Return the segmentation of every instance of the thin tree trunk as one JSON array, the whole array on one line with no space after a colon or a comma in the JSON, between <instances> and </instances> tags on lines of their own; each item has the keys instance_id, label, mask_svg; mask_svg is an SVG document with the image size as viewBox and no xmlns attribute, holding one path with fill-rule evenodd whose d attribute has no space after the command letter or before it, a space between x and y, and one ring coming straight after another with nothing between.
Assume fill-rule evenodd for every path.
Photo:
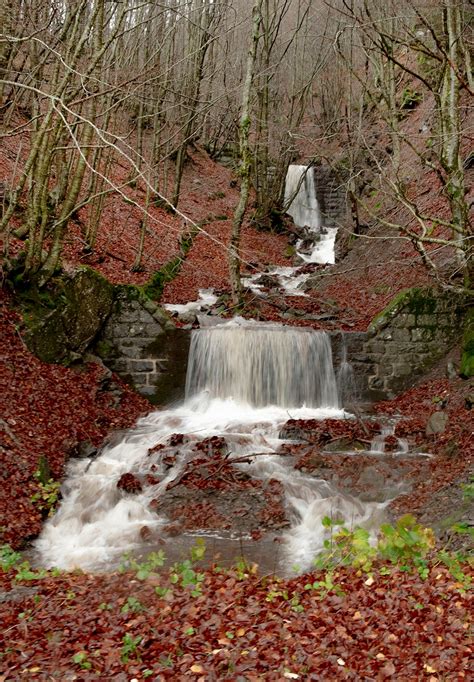
<instances>
[{"instance_id":1,"label":"thin tree trunk","mask_svg":"<svg viewBox=\"0 0 474 682\"><path fill-rule=\"evenodd\" d=\"M234 214L230 246L229 261L232 302L235 307L242 303L242 297L240 273L241 262L240 255L240 243L241 229L249 195L251 170L251 157L249 139L251 121L250 116L250 103L257 49L260 34L261 14L261 0L256 0L252 12L252 38L247 60L246 74L243 88L239 134L240 162L239 172L241 179L240 198Z\"/></svg>"}]
</instances>

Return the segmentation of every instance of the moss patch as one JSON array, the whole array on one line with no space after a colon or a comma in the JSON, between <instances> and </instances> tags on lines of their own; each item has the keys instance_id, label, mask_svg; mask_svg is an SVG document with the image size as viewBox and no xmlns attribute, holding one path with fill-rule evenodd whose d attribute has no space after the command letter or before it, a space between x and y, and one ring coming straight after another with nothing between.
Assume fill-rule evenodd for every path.
<instances>
[{"instance_id":1,"label":"moss patch","mask_svg":"<svg viewBox=\"0 0 474 682\"><path fill-rule=\"evenodd\" d=\"M194 226L188 232L182 235L179 244L179 255L173 258L162 266L152 277L148 283L144 286L142 290L146 297L154 301L160 301L164 288L166 284L174 279L179 273L183 262L192 246L195 237L199 230L199 226Z\"/></svg>"},{"instance_id":2,"label":"moss patch","mask_svg":"<svg viewBox=\"0 0 474 682\"><path fill-rule=\"evenodd\" d=\"M23 292L20 299L24 312L24 319L29 329L25 335L25 340L30 350L42 360L47 362L67 364L81 356L93 342L101 327L111 311L114 298L113 286L102 276L90 268L85 267L78 270L71 276L63 276L55 280L53 286L46 294L32 289Z\"/></svg>"},{"instance_id":3,"label":"moss patch","mask_svg":"<svg viewBox=\"0 0 474 682\"><path fill-rule=\"evenodd\" d=\"M446 298L446 294L431 289L415 287L410 289L404 290L398 293L383 310L374 317L369 326L369 331L375 331L382 328L388 324L397 314L402 312L415 315L416 318L421 315L435 315L439 310L440 302Z\"/></svg>"}]
</instances>

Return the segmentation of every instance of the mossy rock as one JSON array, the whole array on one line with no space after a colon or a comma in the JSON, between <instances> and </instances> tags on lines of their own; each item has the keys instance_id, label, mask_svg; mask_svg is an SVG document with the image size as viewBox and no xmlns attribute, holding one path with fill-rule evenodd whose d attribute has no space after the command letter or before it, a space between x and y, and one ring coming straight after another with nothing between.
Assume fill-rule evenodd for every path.
<instances>
[{"instance_id":1,"label":"mossy rock","mask_svg":"<svg viewBox=\"0 0 474 682\"><path fill-rule=\"evenodd\" d=\"M460 375L465 378L470 378L474 376L474 309L471 309L467 316L463 338L462 345L462 352L460 370Z\"/></svg>"},{"instance_id":2,"label":"mossy rock","mask_svg":"<svg viewBox=\"0 0 474 682\"><path fill-rule=\"evenodd\" d=\"M24 337L30 350L42 360L46 362L67 364L81 356L93 342L106 319L111 312L114 299L114 288L106 279L90 268L81 268L72 275L59 280L51 297L55 305L54 309L48 312L43 309L30 310L28 321L30 328Z\"/></svg>"}]
</instances>

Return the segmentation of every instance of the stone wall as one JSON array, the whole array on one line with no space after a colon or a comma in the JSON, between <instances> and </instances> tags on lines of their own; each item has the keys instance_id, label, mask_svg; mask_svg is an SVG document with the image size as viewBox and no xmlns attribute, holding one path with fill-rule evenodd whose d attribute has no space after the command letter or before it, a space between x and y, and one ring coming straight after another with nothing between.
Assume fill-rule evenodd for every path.
<instances>
[{"instance_id":1,"label":"stone wall","mask_svg":"<svg viewBox=\"0 0 474 682\"><path fill-rule=\"evenodd\" d=\"M348 209L345 186L337 179L335 174L329 166L321 165L314 167L315 180L316 186L316 194L320 208L322 223L324 227L337 227L341 222L345 220L348 214Z\"/></svg>"},{"instance_id":2,"label":"stone wall","mask_svg":"<svg viewBox=\"0 0 474 682\"><path fill-rule=\"evenodd\" d=\"M404 292L395 297L388 307L375 318L366 334L345 334L349 360L354 370L362 399L376 400L390 398L413 385L418 378L449 352L452 347L461 339L464 315L466 310L462 300L447 293L435 292L429 289L414 288Z\"/></svg>"},{"instance_id":3,"label":"stone wall","mask_svg":"<svg viewBox=\"0 0 474 682\"><path fill-rule=\"evenodd\" d=\"M103 328L95 350L109 368L116 372L142 394L156 404L165 404L183 397L189 341L189 334L176 328L162 309L142 295L137 288L124 286L117 288L112 312Z\"/></svg>"}]
</instances>

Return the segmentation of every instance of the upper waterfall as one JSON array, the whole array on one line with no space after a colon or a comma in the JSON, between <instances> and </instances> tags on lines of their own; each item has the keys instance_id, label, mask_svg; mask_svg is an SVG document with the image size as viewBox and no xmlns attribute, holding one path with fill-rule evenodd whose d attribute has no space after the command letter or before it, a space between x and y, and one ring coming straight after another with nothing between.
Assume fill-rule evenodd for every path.
<instances>
[{"instance_id":1,"label":"upper waterfall","mask_svg":"<svg viewBox=\"0 0 474 682\"><path fill-rule=\"evenodd\" d=\"M300 227L308 227L313 231L319 231L321 223L319 207L316 192L314 169L303 165L290 165L288 168L285 185L285 204L290 202L287 212L293 219L296 225Z\"/></svg>"},{"instance_id":2,"label":"upper waterfall","mask_svg":"<svg viewBox=\"0 0 474 682\"><path fill-rule=\"evenodd\" d=\"M186 398L207 390L210 398L230 398L258 407L273 405L284 407L339 407L338 394L332 359L330 340L326 333L271 325L261 326L255 324L246 326L225 325L193 331L190 350L186 384Z\"/></svg>"}]
</instances>

